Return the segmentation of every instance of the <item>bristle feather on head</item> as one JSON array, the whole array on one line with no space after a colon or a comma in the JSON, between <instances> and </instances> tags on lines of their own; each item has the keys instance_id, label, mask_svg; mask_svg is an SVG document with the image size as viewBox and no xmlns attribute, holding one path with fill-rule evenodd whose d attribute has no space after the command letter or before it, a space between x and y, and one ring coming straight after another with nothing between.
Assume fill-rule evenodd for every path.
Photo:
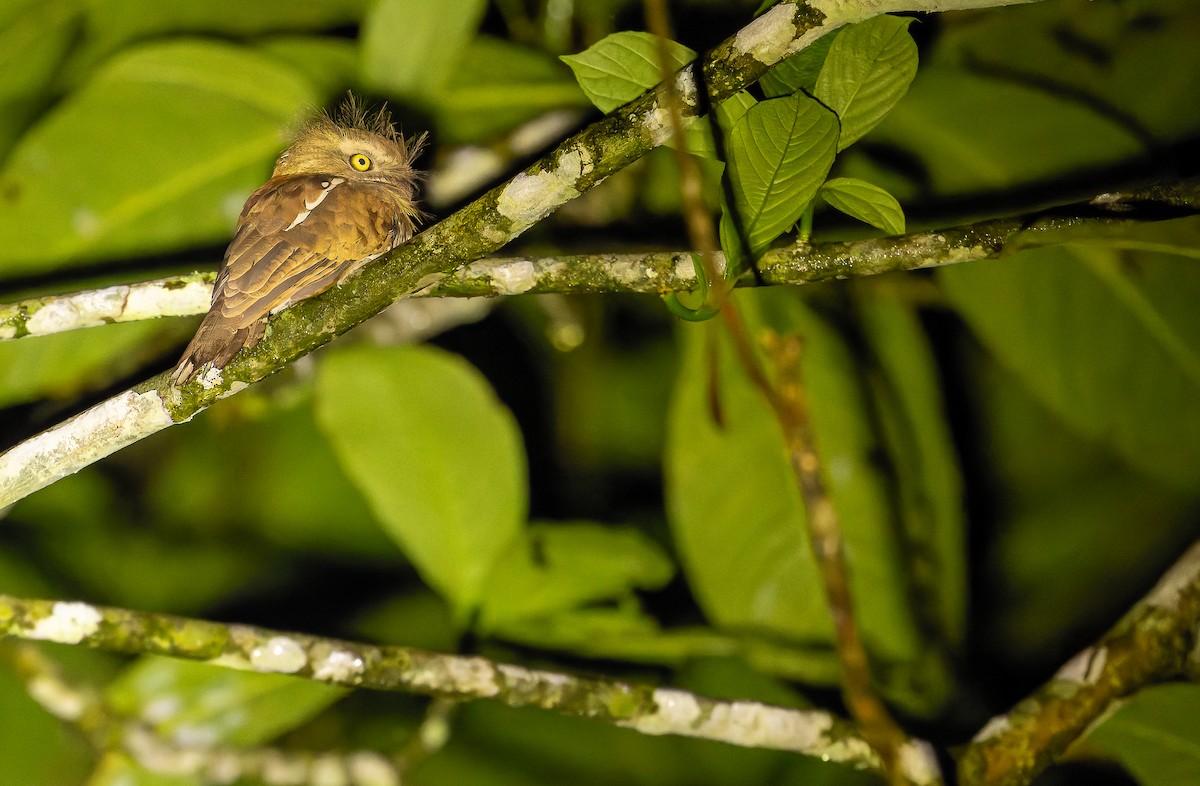
<instances>
[{"instance_id":1,"label":"bristle feather on head","mask_svg":"<svg viewBox=\"0 0 1200 786\"><path fill-rule=\"evenodd\" d=\"M411 180L419 179L419 175L411 167L411 163L419 154L424 144L426 135L406 139L392 123L390 110L384 105L373 111L349 91L335 111L324 111L314 114L298 131L291 146L279 158L275 174L325 171L341 154L340 149L345 141L358 141L374 139L374 143L390 149L391 164L388 168L403 170L395 173ZM338 170L329 174L340 174Z\"/></svg>"}]
</instances>

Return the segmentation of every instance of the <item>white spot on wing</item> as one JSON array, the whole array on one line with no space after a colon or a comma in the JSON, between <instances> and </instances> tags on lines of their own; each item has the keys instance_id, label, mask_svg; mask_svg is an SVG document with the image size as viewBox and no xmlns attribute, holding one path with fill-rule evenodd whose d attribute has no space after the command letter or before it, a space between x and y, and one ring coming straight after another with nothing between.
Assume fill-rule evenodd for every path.
<instances>
[{"instance_id":1,"label":"white spot on wing","mask_svg":"<svg viewBox=\"0 0 1200 786\"><path fill-rule=\"evenodd\" d=\"M333 178L330 180L321 182L322 188L321 192L313 199L304 199L305 210L300 212L290 225L283 230L288 231L301 223L308 218L312 210L316 209L325 199L332 190L345 181L344 178Z\"/></svg>"}]
</instances>

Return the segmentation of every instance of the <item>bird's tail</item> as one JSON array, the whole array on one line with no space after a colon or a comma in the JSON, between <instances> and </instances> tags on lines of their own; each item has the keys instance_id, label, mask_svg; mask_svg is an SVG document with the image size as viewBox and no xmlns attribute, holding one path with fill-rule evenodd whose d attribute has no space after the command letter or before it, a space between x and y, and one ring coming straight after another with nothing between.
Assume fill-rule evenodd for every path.
<instances>
[{"instance_id":1,"label":"bird's tail","mask_svg":"<svg viewBox=\"0 0 1200 786\"><path fill-rule=\"evenodd\" d=\"M266 319L261 319L247 326L236 326L211 311L201 324L193 338L184 351L171 377L172 384L179 385L185 383L207 366L223 368L242 347L253 347L261 338L266 328Z\"/></svg>"}]
</instances>

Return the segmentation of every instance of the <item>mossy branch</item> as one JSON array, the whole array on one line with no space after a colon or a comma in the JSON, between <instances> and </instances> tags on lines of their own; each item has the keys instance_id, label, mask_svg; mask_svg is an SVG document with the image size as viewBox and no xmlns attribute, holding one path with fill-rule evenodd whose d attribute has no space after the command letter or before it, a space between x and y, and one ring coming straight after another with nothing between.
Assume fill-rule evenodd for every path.
<instances>
[{"instance_id":1,"label":"mossy branch","mask_svg":"<svg viewBox=\"0 0 1200 786\"><path fill-rule=\"evenodd\" d=\"M795 243L768 251L758 263L759 278L744 276L738 286L803 284L913 270L1009 256L1026 248L1095 241L1117 246L1137 244L1125 234L1147 223L1200 215L1200 178L1192 178L1129 191L1101 193L1089 200L1047 210L898 236L845 242ZM697 285L692 252L683 250L636 253L597 253L543 257L486 257L452 271L410 297L491 297L527 294L641 293L658 295L693 290ZM197 315L208 311L215 271L166 277L149 281L24 300L0 306L0 341L55 333L89 327L161 317ZM719 269L726 267L723 255L715 251Z\"/></svg>"},{"instance_id":2,"label":"mossy branch","mask_svg":"<svg viewBox=\"0 0 1200 786\"><path fill-rule=\"evenodd\" d=\"M959 783L963 786L1020 786L1031 783L1038 774L1055 761L1121 700L1147 685L1200 675L1200 542L1195 543L1167 572L1154 588L1098 642L1075 656L1048 682L1006 714L992 719L963 752L959 760Z\"/></svg>"},{"instance_id":3,"label":"mossy branch","mask_svg":"<svg viewBox=\"0 0 1200 786\"><path fill-rule=\"evenodd\" d=\"M342 285L287 309L272 318L265 338L251 350L239 352L226 368L199 375L183 386L171 386L166 371L0 454L0 507L4 507L128 445L175 424L185 422L215 402L262 379L407 296L437 281L445 274L492 253L571 200L666 141L670 128L663 107L666 84L652 89L563 142L554 151L468 205L367 266ZM1036 0L806 0L773 6L697 61L682 68L673 78L682 111L690 119L755 82L772 66L838 27L890 12L939 11L1012 5Z\"/></svg>"},{"instance_id":4,"label":"mossy branch","mask_svg":"<svg viewBox=\"0 0 1200 786\"><path fill-rule=\"evenodd\" d=\"M678 689L653 687L526 668L477 657L435 653L407 647L371 645L266 629L72 602L23 599L0 594L0 636L84 646L127 654L151 654L201 661L235 670L285 674L351 688L414 693L452 700L493 699L514 707L532 707L629 728L644 734L689 736L748 747L784 750L882 773L882 762L849 722L825 711L792 709L747 701L719 701ZM908 782L931 786L941 782L936 761L926 743L910 742L901 753L901 764Z\"/></svg>"}]
</instances>

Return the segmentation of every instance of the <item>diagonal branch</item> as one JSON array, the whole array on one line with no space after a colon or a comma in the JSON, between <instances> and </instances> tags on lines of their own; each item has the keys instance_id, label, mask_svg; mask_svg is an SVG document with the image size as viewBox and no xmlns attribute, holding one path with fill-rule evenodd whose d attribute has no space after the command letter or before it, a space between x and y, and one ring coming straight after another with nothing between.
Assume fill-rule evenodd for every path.
<instances>
[{"instance_id":1,"label":"diagonal branch","mask_svg":"<svg viewBox=\"0 0 1200 786\"><path fill-rule=\"evenodd\" d=\"M580 132L515 177L363 269L344 284L283 311L271 320L267 336L253 350L240 352L225 369L205 374L178 388L170 386L165 372L23 443L0 456L0 508L8 505L138 440L190 418L222 398L260 380L447 273L499 249L561 206L650 151L669 137L669 125L663 108L664 86L660 85ZM805 0L776 5L673 77L683 114L691 120L705 107L719 104L757 80L771 67L837 27L893 11L939 11L1009 5L1037 0ZM707 101L702 101L697 86L704 85Z\"/></svg>"},{"instance_id":2,"label":"diagonal branch","mask_svg":"<svg viewBox=\"0 0 1200 786\"><path fill-rule=\"evenodd\" d=\"M1017 786L1029 783L1060 756L1121 699L1148 685L1200 673L1200 542L1196 543L1171 567L1154 588L1095 645L1077 654L1048 682L1006 714L992 719L963 752L959 761L959 782L965 786Z\"/></svg>"},{"instance_id":3,"label":"diagonal branch","mask_svg":"<svg viewBox=\"0 0 1200 786\"><path fill-rule=\"evenodd\" d=\"M741 746L789 751L880 773L883 763L850 723L825 711L792 709L747 701L719 701L677 689L642 686L613 680L593 679L493 662L482 657L441 654L405 647L372 645L260 628L70 602L22 599L0 594L0 636L78 645L131 654L154 654L201 661L235 670L280 673L352 688L415 693L453 700L493 699L515 707L533 706L566 715L590 718L647 734L689 736ZM900 752L900 765L911 783L930 786L941 782L937 763L927 744L911 741Z\"/></svg>"}]
</instances>

